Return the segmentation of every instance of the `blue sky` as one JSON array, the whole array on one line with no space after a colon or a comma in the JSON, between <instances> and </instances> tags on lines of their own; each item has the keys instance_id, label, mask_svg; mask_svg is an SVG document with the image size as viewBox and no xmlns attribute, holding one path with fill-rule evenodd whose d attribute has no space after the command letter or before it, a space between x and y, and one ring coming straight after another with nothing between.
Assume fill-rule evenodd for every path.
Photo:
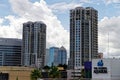
<instances>
[{"instance_id":1,"label":"blue sky","mask_svg":"<svg viewBox=\"0 0 120 80\"><path fill-rule=\"evenodd\" d=\"M117 44L120 44L119 38L120 38L120 30L120 0L0 0L0 37L15 38L22 38L22 24L30 20L33 21L39 20L45 22L47 26L47 48L54 46L59 47L64 46L68 51L69 53L69 10L74 8L78 6L87 7L92 7L98 10L98 34L99 52L103 52L105 55L106 58L108 56L107 53L110 52L110 55L113 56L120 57L120 45ZM108 51L108 33L110 34L109 39L109 45L110 51Z\"/></svg>"},{"instance_id":2,"label":"blue sky","mask_svg":"<svg viewBox=\"0 0 120 80\"><path fill-rule=\"evenodd\" d=\"M89 6L94 8L98 10L99 14L99 15L98 19L100 20L104 17L108 17L119 16L120 14L120 1L118 0L118 2L112 2L112 0L110 0L111 2L107 4L107 2L105 3L104 1L100 0L86 0L86 3L85 0L79 1L81 0L45 0L48 5L53 5L57 3L64 3L62 2L69 4L74 3L72 2L77 3L85 3L81 6L84 7L85 7ZM11 3L10 5L9 0L0 0L0 17L3 17L9 15L15 15L13 11L12 12ZM69 10L70 9L66 10L63 12L55 12L53 11L54 13L58 18L61 22L65 29L69 30L69 25L68 27L69 23ZM33 3L37 1L38 2L41 0L28 0L32 2L33 2Z\"/></svg>"},{"instance_id":3,"label":"blue sky","mask_svg":"<svg viewBox=\"0 0 120 80\"><path fill-rule=\"evenodd\" d=\"M94 8L98 10L98 16L99 14L98 19L99 20L100 20L105 17L109 17L118 16L120 15L120 3L119 5L120 0L117 4L117 2L113 2L112 4L112 2L108 4L101 0L86 0L89 1L93 1L91 2L82 2L85 3L81 6L84 7L88 7L89 6ZM60 21L61 21L63 26L68 30L69 30L69 26L68 28L69 22L69 9L67 10L66 11L61 13L57 12L56 13L54 12L57 16ZM76 3L80 3L83 1L77 0L51 0L53 1L49 0L46 0L47 4L52 5L53 4L60 3L64 2L69 4L73 2Z\"/></svg>"}]
</instances>

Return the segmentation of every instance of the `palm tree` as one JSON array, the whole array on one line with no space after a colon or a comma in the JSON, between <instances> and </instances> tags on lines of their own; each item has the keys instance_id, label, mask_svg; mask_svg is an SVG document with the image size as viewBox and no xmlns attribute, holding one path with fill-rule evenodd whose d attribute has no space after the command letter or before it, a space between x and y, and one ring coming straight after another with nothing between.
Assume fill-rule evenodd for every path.
<instances>
[{"instance_id":1,"label":"palm tree","mask_svg":"<svg viewBox=\"0 0 120 80\"><path fill-rule=\"evenodd\" d=\"M59 78L60 77L60 73L57 67L53 66L52 66L49 73L49 77L54 78Z\"/></svg>"},{"instance_id":2,"label":"palm tree","mask_svg":"<svg viewBox=\"0 0 120 80\"><path fill-rule=\"evenodd\" d=\"M49 78L49 73L50 67L46 65L46 66L43 67L43 68L47 74L46 75L47 78Z\"/></svg>"},{"instance_id":3,"label":"palm tree","mask_svg":"<svg viewBox=\"0 0 120 80\"><path fill-rule=\"evenodd\" d=\"M43 68L47 73L50 69L50 67L46 65L46 66L43 67Z\"/></svg>"},{"instance_id":4,"label":"palm tree","mask_svg":"<svg viewBox=\"0 0 120 80\"><path fill-rule=\"evenodd\" d=\"M18 76L17 75L16 80L18 80Z\"/></svg>"},{"instance_id":5,"label":"palm tree","mask_svg":"<svg viewBox=\"0 0 120 80\"><path fill-rule=\"evenodd\" d=\"M41 72L41 71L37 69L33 69L35 70L31 72L31 80L37 80L37 79L42 77Z\"/></svg>"}]
</instances>

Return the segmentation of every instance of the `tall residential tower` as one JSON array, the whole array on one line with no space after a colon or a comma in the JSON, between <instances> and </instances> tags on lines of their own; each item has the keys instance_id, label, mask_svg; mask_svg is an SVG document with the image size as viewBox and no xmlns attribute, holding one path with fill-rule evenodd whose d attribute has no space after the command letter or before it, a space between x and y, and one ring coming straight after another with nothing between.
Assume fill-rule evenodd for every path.
<instances>
[{"instance_id":1,"label":"tall residential tower","mask_svg":"<svg viewBox=\"0 0 120 80\"><path fill-rule=\"evenodd\" d=\"M84 62L89 61L91 61L92 58L96 58L97 57L98 49L98 25L97 27L98 21L98 14L97 10L93 9L95 8L89 7L84 8L82 7L77 7L74 9L70 10L70 68L73 69L80 69L84 64Z\"/></svg>"},{"instance_id":2,"label":"tall residential tower","mask_svg":"<svg viewBox=\"0 0 120 80\"><path fill-rule=\"evenodd\" d=\"M23 59L22 59L23 61L22 62L24 66L29 66L41 68L44 66L45 61L44 57L45 59L46 47L46 26L43 22L39 21L35 22L28 22L23 24L23 40L22 55Z\"/></svg>"}]
</instances>

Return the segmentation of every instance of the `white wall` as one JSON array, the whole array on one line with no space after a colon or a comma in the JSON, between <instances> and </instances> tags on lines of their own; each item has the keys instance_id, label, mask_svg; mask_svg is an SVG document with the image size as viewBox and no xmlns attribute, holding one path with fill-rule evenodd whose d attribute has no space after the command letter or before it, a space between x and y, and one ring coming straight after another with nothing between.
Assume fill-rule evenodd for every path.
<instances>
[{"instance_id":1,"label":"white wall","mask_svg":"<svg viewBox=\"0 0 120 80\"><path fill-rule=\"evenodd\" d=\"M110 80L111 76L111 71L110 64L110 60L108 59L102 59L104 64L103 67L107 67L107 69L108 73L97 73L99 74L94 73L94 67L99 67L97 65L98 61L102 60L100 59L93 59L92 62L92 78L95 79L106 79Z\"/></svg>"},{"instance_id":2,"label":"white wall","mask_svg":"<svg viewBox=\"0 0 120 80\"><path fill-rule=\"evenodd\" d=\"M99 60L102 60L100 59L93 59L92 61L92 78L97 80L98 79L108 80L112 80L115 79L120 80L120 59L102 59L104 64L103 67L107 67L108 73L99 73L97 74L93 72L94 71L94 67L98 67L97 64Z\"/></svg>"},{"instance_id":3,"label":"white wall","mask_svg":"<svg viewBox=\"0 0 120 80\"><path fill-rule=\"evenodd\" d=\"M112 79L119 79L120 80L120 59L111 59L111 75Z\"/></svg>"}]
</instances>

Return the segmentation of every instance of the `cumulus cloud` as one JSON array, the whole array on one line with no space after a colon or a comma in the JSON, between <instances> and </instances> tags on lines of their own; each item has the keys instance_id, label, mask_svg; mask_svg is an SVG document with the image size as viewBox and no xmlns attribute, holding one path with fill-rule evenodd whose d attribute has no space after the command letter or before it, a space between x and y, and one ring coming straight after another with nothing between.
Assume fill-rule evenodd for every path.
<instances>
[{"instance_id":1,"label":"cumulus cloud","mask_svg":"<svg viewBox=\"0 0 120 80\"><path fill-rule=\"evenodd\" d=\"M26 20L22 18L18 18L14 16L10 15L9 15L4 18L3 19L3 24L5 20L6 21L9 21L9 24L7 25L3 25L1 22L0 25L0 37L13 38L22 38L22 24L25 20L26 22Z\"/></svg>"},{"instance_id":2,"label":"cumulus cloud","mask_svg":"<svg viewBox=\"0 0 120 80\"><path fill-rule=\"evenodd\" d=\"M53 9L59 9L59 10L65 9L63 10L68 9L74 7L74 4L76 5L80 5L80 4L73 3L73 4L61 3L59 4L57 3L50 7L44 0L40 0L40 2L37 2L33 3L28 0L23 0L25 1L19 0L10 0L11 5L13 10L16 15L10 15L3 17L5 18L0 18L0 37L17 38L22 38L22 25L24 22L31 21L43 21L47 26L47 47L53 46L57 46L59 47L63 45L64 46L68 49L69 47L69 32L65 30L61 24L62 23L58 20L57 16L54 15L51 8L56 7ZM110 56L119 56L120 52L120 40L119 42L120 34L120 25L119 20L120 22L120 16L116 17L110 17L112 18L105 17L100 21L99 22L99 51L105 53L105 57L109 55L107 55L108 51L108 32L109 34L109 50ZM4 21L7 21L5 20L9 21L9 24L7 25L3 25ZM62 9L60 9L56 6L61 6L61 8ZM64 7L62 7L63 4Z\"/></svg>"},{"instance_id":3,"label":"cumulus cloud","mask_svg":"<svg viewBox=\"0 0 120 80\"><path fill-rule=\"evenodd\" d=\"M56 3L49 6L50 8L57 12L57 11L61 11L64 12L65 10L69 10L82 5L84 3L76 3L74 2L70 3L62 2L60 3Z\"/></svg>"},{"instance_id":4,"label":"cumulus cloud","mask_svg":"<svg viewBox=\"0 0 120 80\"><path fill-rule=\"evenodd\" d=\"M57 18L52 12L52 11L48 6L44 0L40 0L40 2L37 2L33 3L28 0L23 0L25 1L19 0L9 0L10 3L12 7L13 11L16 15L17 16L11 15L9 15L2 19L0 19L0 37L18 38L22 38L22 25L24 22L31 21L43 21L47 26L47 47L53 46L57 46L59 47L63 45L64 46L68 49L69 47L68 48L69 42L68 44L69 40L69 35L68 31L65 30L61 24L61 23ZM5 26L6 25L2 25L2 23L4 20L8 20L9 22L9 24Z\"/></svg>"},{"instance_id":5,"label":"cumulus cloud","mask_svg":"<svg viewBox=\"0 0 120 80\"><path fill-rule=\"evenodd\" d=\"M115 3L120 3L120 0L103 0L106 4Z\"/></svg>"},{"instance_id":6,"label":"cumulus cloud","mask_svg":"<svg viewBox=\"0 0 120 80\"><path fill-rule=\"evenodd\" d=\"M120 34L119 36L120 32L120 21L119 23L120 19L120 16L116 17L110 17L112 18L104 17L99 23L99 51L105 52L104 53L106 58L107 57L109 56L110 57L120 57L120 44L119 46L120 42L119 38L120 40Z\"/></svg>"},{"instance_id":7,"label":"cumulus cloud","mask_svg":"<svg viewBox=\"0 0 120 80\"><path fill-rule=\"evenodd\" d=\"M0 18L0 24L2 24L4 19Z\"/></svg>"},{"instance_id":8,"label":"cumulus cloud","mask_svg":"<svg viewBox=\"0 0 120 80\"><path fill-rule=\"evenodd\" d=\"M50 7L50 8L56 12L63 12L67 10L74 9L75 7L79 7L83 5L85 3L92 3L92 1L90 0L73 0L73 1L69 3L65 2L56 3L48 6Z\"/></svg>"}]
</instances>

